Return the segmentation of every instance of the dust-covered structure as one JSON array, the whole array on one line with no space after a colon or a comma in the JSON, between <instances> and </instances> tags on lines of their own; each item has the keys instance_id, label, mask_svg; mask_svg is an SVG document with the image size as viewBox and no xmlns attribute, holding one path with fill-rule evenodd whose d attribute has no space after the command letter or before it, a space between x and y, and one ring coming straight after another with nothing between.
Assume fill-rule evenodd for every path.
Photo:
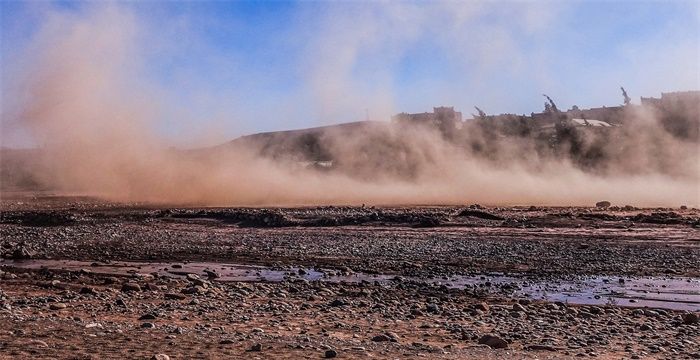
<instances>
[{"instance_id":1,"label":"dust-covered structure","mask_svg":"<svg viewBox=\"0 0 700 360\"><path fill-rule=\"evenodd\" d=\"M625 89L621 87L623 104L616 106L607 106L582 109L575 105L567 110L561 110L550 96L543 94L545 101L543 111L530 113L529 115L507 114L489 115L478 107L471 119L461 120L461 114L452 107L436 107L432 113L407 114L403 112L392 117L392 124L401 127L431 127L443 134L445 139L471 155L494 160L511 160L520 156L526 162L530 158L544 159L549 158L567 159L582 168L603 170L609 166L610 160L623 161L625 156L631 156L634 141L630 141L644 123L643 118L654 118L653 122L661 125L661 133L645 128L644 133L651 136L649 145L670 153L666 140L662 140L662 132L681 142L700 142L700 91L662 93L660 98L642 98L639 105L633 105Z\"/></svg>"},{"instance_id":2,"label":"dust-covered structure","mask_svg":"<svg viewBox=\"0 0 700 360\"><path fill-rule=\"evenodd\" d=\"M449 107L442 106L438 107L434 107L432 113L427 112L410 114L403 112L396 115L392 116L392 122L400 126L429 126L439 129L445 136L451 136L456 130L461 129L463 121L462 114L461 112L455 111L454 107Z\"/></svg>"},{"instance_id":3,"label":"dust-covered structure","mask_svg":"<svg viewBox=\"0 0 700 360\"><path fill-rule=\"evenodd\" d=\"M700 91L686 91L678 92L662 93L660 98L646 97L641 97L641 106L654 112L657 117L659 118L665 129L677 137L696 141L700 141Z\"/></svg>"},{"instance_id":4,"label":"dust-covered structure","mask_svg":"<svg viewBox=\"0 0 700 360\"><path fill-rule=\"evenodd\" d=\"M597 173L636 174L651 172L696 178L700 171L697 160L700 143L700 91L662 93L660 98L641 98L641 105L633 104L623 88L623 105L582 109L575 106L562 111L551 96L545 95L544 110L527 115L511 114L490 115L478 107L471 118L464 119L461 112L450 106L434 107L432 112L416 113L398 113L388 121L363 121L306 129L270 132L244 136L219 146L189 150L174 150L172 156L199 164L228 163L229 154L240 154L232 164L242 162L241 157L268 160L284 169L339 173L364 180L393 179L411 180L430 173L427 169L468 163L506 168L512 166L538 170L547 164L566 163L586 172ZM42 181L36 177L36 173L49 173L38 166L42 151L22 152L0 149L1 180L0 187L8 189L41 187Z\"/></svg>"}]
</instances>

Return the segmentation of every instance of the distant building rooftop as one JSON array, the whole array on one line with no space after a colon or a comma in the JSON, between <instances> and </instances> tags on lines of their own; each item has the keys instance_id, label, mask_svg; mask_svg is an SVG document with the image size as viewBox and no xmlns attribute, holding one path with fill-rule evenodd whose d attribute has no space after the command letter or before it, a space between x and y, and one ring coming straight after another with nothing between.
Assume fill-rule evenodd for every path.
<instances>
[{"instance_id":1,"label":"distant building rooftop","mask_svg":"<svg viewBox=\"0 0 700 360\"><path fill-rule=\"evenodd\" d=\"M594 120L574 118L572 120L576 125L583 126L605 127L613 127L613 125L607 122L599 120Z\"/></svg>"}]
</instances>

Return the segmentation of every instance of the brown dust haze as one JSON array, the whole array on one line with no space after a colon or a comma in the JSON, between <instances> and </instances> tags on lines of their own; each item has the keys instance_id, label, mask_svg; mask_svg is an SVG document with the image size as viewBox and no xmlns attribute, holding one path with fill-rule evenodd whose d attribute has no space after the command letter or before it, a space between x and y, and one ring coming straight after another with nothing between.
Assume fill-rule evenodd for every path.
<instances>
[{"instance_id":1,"label":"brown dust haze","mask_svg":"<svg viewBox=\"0 0 700 360\"><path fill-rule=\"evenodd\" d=\"M28 131L41 149L41 159L33 168L34 174L43 186L68 192L88 194L111 200L220 206L239 205L395 204L465 204L590 205L603 199L618 205L653 206L700 205L700 155L697 141L678 139L662 129L653 112L637 108L627 114L634 126L626 128L614 144L601 144L601 152L615 146L604 167L594 170L578 167L565 157L543 156L532 150L537 144L525 138L490 140L490 154L485 157L447 140L436 131L402 128L387 123L377 123L357 129L354 136L329 131L323 137L322 142L336 162L343 165L343 171L321 171L300 166L294 161L260 156L257 146L226 145L190 151L174 149L157 128L156 119L166 112L169 104L161 95L165 91L143 76L139 42L141 29L136 18L118 8L108 8L84 17L56 16L50 20L22 53L22 64L13 75L14 92L2 96L15 99L15 112L3 111L3 120ZM476 130L466 135L470 141L480 141L481 133Z\"/></svg>"}]
</instances>

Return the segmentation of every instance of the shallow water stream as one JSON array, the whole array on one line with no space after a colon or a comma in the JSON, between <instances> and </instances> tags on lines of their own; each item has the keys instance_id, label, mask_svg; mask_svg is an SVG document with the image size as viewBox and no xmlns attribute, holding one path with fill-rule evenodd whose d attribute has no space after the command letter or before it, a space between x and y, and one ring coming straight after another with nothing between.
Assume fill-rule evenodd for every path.
<instances>
[{"instance_id":1,"label":"shallow water stream","mask_svg":"<svg viewBox=\"0 0 700 360\"><path fill-rule=\"evenodd\" d=\"M302 279L313 281L358 283L364 281L385 284L404 282L435 285L461 289L468 288L476 288L496 294L503 294L518 298L529 298L534 300L559 301L573 304L604 305L608 304L621 306L659 308L696 311L700 309L700 278L674 277L580 276L564 279L548 278L544 279L517 275L487 274L468 276L453 276L446 279L440 279L417 277L398 277L394 275L380 275L360 273L342 274L335 270L291 267L282 269L249 265L217 263L168 263L116 262L102 263L62 260L26 260L22 261L0 260L2 266L26 269L40 269L44 268L53 270L76 271L87 269L95 273L113 275L149 274L156 273L161 276L183 277L190 272L207 278L207 271L214 271L218 276L215 281L275 282L291 279Z\"/></svg>"}]
</instances>

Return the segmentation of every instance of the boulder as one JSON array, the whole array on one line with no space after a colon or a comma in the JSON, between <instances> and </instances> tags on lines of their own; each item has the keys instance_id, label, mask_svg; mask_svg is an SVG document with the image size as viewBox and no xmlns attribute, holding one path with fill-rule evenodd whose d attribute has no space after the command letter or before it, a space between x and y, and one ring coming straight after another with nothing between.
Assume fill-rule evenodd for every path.
<instances>
[{"instance_id":1,"label":"boulder","mask_svg":"<svg viewBox=\"0 0 700 360\"><path fill-rule=\"evenodd\" d=\"M480 344L484 344L494 349L504 349L508 348L508 343L503 339L495 335L491 334L486 334L479 338L478 343Z\"/></svg>"},{"instance_id":2,"label":"boulder","mask_svg":"<svg viewBox=\"0 0 700 360\"><path fill-rule=\"evenodd\" d=\"M596 208L607 208L611 206L611 203L608 201L600 201L595 204Z\"/></svg>"}]
</instances>

